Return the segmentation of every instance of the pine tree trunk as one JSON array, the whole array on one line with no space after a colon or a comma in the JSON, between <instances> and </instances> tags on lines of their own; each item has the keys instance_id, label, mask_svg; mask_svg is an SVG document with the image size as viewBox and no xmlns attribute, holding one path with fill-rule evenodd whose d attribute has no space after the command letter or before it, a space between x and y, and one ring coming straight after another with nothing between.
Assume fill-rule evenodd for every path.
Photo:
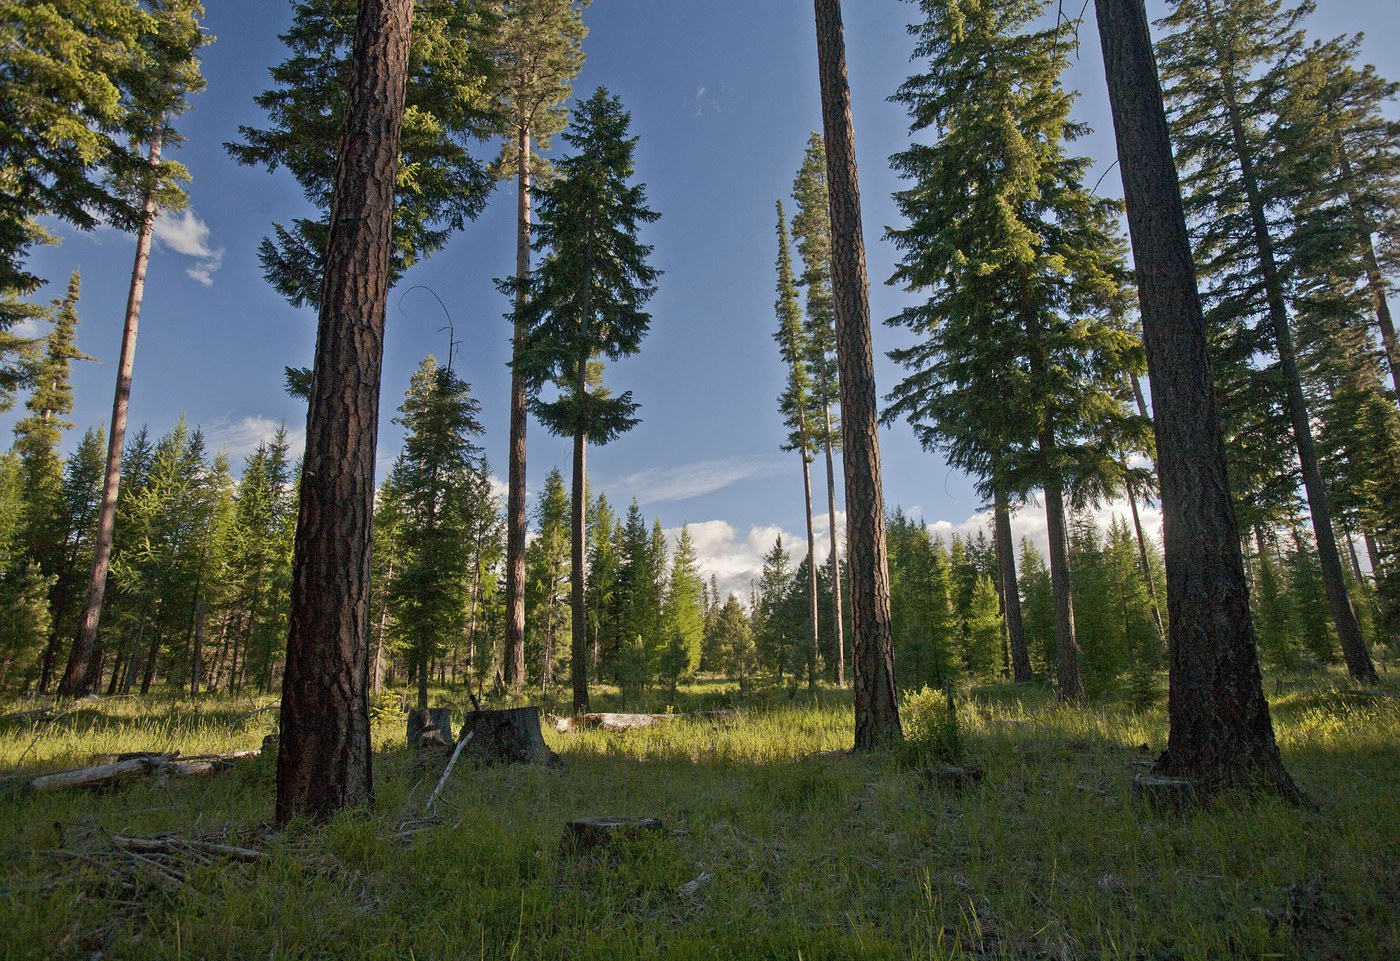
<instances>
[{"instance_id":1,"label":"pine tree trunk","mask_svg":"<svg viewBox=\"0 0 1400 961\"><path fill-rule=\"evenodd\" d=\"M340 143L331 209L293 562L287 660L284 674L277 773L276 822L281 823L300 813L323 819L346 807L368 806L374 798L367 693L372 511L384 324L393 228L394 191L405 97L413 0L360 0L353 48L348 109Z\"/></svg>"},{"instance_id":2,"label":"pine tree trunk","mask_svg":"<svg viewBox=\"0 0 1400 961\"><path fill-rule=\"evenodd\" d=\"M817 570L815 566L815 543L812 513L812 492L810 462L805 447L798 450L802 463L808 553L810 642L807 649L808 691L815 691L817 683L817 666L819 651L819 611ZM799 432L806 438L805 418L799 422Z\"/></svg>"},{"instance_id":3,"label":"pine tree trunk","mask_svg":"<svg viewBox=\"0 0 1400 961\"><path fill-rule=\"evenodd\" d=\"M1323 580L1335 629L1351 677L1364 684L1375 684L1378 679L1347 591L1313 436L1286 309L1282 280L1278 270L1264 204L1255 174L1255 159L1249 146L1238 104L1232 64L1226 60L1221 66L1224 97L1235 154L1247 200L1269 315L1276 342L1299 463L1317 545ZM1214 26L1211 5L1208 1L1204 6Z\"/></svg>"},{"instance_id":4,"label":"pine tree trunk","mask_svg":"<svg viewBox=\"0 0 1400 961\"><path fill-rule=\"evenodd\" d=\"M835 652L834 679L838 688L844 689L846 684L844 632L840 558L837 529L833 454L834 439L831 425L830 406L823 404L824 426L824 445L829 517L830 559L832 579L833 633ZM826 395L825 376L823 372L822 395Z\"/></svg>"},{"instance_id":5,"label":"pine tree trunk","mask_svg":"<svg viewBox=\"0 0 1400 961\"><path fill-rule=\"evenodd\" d=\"M902 739L896 696L890 611L890 591L878 435L878 420L860 199L840 0L814 0L832 239L832 270L839 373L848 546L848 565L852 586L856 750L866 750Z\"/></svg>"},{"instance_id":6,"label":"pine tree trunk","mask_svg":"<svg viewBox=\"0 0 1400 961\"><path fill-rule=\"evenodd\" d=\"M1081 673L1082 653L1077 641L1074 621L1068 540L1062 489L1056 478L1047 482L1044 489L1047 520L1054 629L1057 655L1057 684L1060 700L1082 702L1085 696ZM1042 452L1047 454L1054 449L1043 437L1041 444Z\"/></svg>"},{"instance_id":7,"label":"pine tree trunk","mask_svg":"<svg viewBox=\"0 0 1400 961\"><path fill-rule=\"evenodd\" d=\"M1195 779L1211 790L1232 785L1253 787L1296 799L1301 796L1282 766L1257 663L1252 622L1194 268L1143 0L1096 0L1096 10L1125 194L1154 408L1168 587L1170 680L1168 748L1153 768L1158 775Z\"/></svg>"},{"instance_id":8,"label":"pine tree trunk","mask_svg":"<svg viewBox=\"0 0 1400 961\"><path fill-rule=\"evenodd\" d=\"M587 658L585 567L586 454L586 437L581 430L574 437L573 466L571 557L571 677L574 714L587 713L589 705ZM584 382L586 363L580 363L579 391L585 390Z\"/></svg>"},{"instance_id":9,"label":"pine tree trunk","mask_svg":"<svg viewBox=\"0 0 1400 961\"><path fill-rule=\"evenodd\" d=\"M1015 683L1027 683L1033 679L1021 608L1008 501L1004 492L999 490L994 493L994 527L995 547L1002 589L1004 614L1010 651L1012 677Z\"/></svg>"},{"instance_id":10,"label":"pine tree trunk","mask_svg":"<svg viewBox=\"0 0 1400 961\"><path fill-rule=\"evenodd\" d=\"M60 696L79 697L89 693L97 679L92 677L92 668L110 563L138 328L156 216L155 187L153 182L146 191L128 296L109 435L106 468L97 529L94 536L94 552L82 618L59 690ZM163 117L156 125L149 147L148 162L154 170L161 161Z\"/></svg>"},{"instance_id":11,"label":"pine tree trunk","mask_svg":"<svg viewBox=\"0 0 1400 961\"><path fill-rule=\"evenodd\" d=\"M526 504L526 459L527 395L525 378L514 364L519 362L527 333L525 325L517 319L513 333L507 509L506 603L504 669L506 685L512 692L521 690L525 682L525 552L527 527ZM516 247L516 280L523 285L530 271L531 181L531 132L527 122L519 128L517 143L518 155ZM526 295L522 285L516 292L517 317L525 304Z\"/></svg>"}]
</instances>

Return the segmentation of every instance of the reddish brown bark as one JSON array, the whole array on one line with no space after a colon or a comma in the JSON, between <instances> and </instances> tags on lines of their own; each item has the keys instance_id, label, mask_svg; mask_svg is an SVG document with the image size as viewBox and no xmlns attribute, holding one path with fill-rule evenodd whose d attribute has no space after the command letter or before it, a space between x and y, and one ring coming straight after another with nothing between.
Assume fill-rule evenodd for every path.
<instances>
[{"instance_id":1,"label":"reddish brown bark","mask_svg":"<svg viewBox=\"0 0 1400 961\"><path fill-rule=\"evenodd\" d=\"M527 394L526 377L513 365L511 379L507 519L506 595L504 670L506 686L513 691L521 691L525 682L525 553L527 526L526 507L526 466ZM517 319L527 297L523 285L530 271L531 163L532 149L529 122L518 127L517 226L516 274L518 285L516 295ZM527 330L518 318L514 325L513 360L519 360Z\"/></svg>"},{"instance_id":2,"label":"reddish brown bark","mask_svg":"<svg viewBox=\"0 0 1400 961\"><path fill-rule=\"evenodd\" d=\"M1192 257L1143 0L1095 0L1135 263L1154 410L1168 586L1170 683L1168 748L1154 766L1157 774L1198 779L1209 789L1243 785L1297 799L1300 795L1280 761L1258 667L1243 562L1226 473L1225 456Z\"/></svg>"},{"instance_id":3,"label":"reddish brown bark","mask_svg":"<svg viewBox=\"0 0 1400 961\"><path fill-rule=\"evenodd\" d=\"M878 419L866 271L858 179L840 0L814 0L832 241L832 274L840 390L849 570L852 593L856 750L865 750L902 739L895 689L886 538L878 437Z\"/></svg>"},{"instance_id":4,"label":"reddish brown bark","mask_svg":"<svg viewBox=\"0 0 1400 961\"><path fill-rule=\"evenodd\" d=\"M342 134L330 212L330 231L322 292L293 565L287 660L283 683L277 777L276 820L281 823L300 813L323 820L340 809L372 804L373 789L367 691L369 660L370 546L384 324L393 224L394 191L405 99L413 0L360 0L353 50L348 110Z\"/></svg>"}]
</instances>

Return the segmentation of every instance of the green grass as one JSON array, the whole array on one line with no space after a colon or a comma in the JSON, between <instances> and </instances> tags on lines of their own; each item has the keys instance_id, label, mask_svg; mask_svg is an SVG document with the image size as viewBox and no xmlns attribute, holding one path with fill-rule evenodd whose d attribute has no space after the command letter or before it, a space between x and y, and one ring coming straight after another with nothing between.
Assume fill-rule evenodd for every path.
<instances>
[{"instance_id":1,"label":"green grass","mask_svg":"<svg viewBox=\"0 0 1400 961\"><path fill-rule=\"evenodd\" d=\"M395 835L435 786L443 760L409 753L397 718L375 725L377 808L320 825L270 830L273 762L263 758L226 773L112 790L0 799L0 956L8 958L381 958L385 959L900 958L1049 959L1400 958L1400 700L1348 697L1322 676L1275 699L1275 719L1286 762L1313 803L1303 809L1230 795L1185 816L1154 812L1131 799L1130 778L1165 744L1165 716L1112 705L1063 710L1043 691L994 685L965 694L958 709L967 759L987 770L982 785L960 794L939 793L898 757L812 756L851 742L849 695L768 689L731 721L684 720L624 734L545 732L561 761L557 769L459 768L446 789L442 823L403 841ZM0 767L38 773L124 750L224 751L257 746L276 716L234 722L257 704L241 701L99 700L42 729L0 729ZM184 887L118 891L105 881L106 837L118 832L220 834L272 854L259 865L217 863L190 868ZM671 831L590 860L560 853L559 836L568 818L604 814L660 817ZM712 680L679 692L677 711L734 700L733 685ZM615 694L603 692L594 709L616 706ZM49 852L59 849L91 855L91 862Z\"/></svg>"}]
</instances>

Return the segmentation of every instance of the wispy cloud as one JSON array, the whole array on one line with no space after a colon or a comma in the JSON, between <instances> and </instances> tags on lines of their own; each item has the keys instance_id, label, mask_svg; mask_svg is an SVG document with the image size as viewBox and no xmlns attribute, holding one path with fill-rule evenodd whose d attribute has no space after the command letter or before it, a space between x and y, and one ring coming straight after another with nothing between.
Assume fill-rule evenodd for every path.
<instances>
[{"instance_id":1,"label":"wispy cloud","mask_svg":"<svg viewBox=\"0 0 1400 961\"><path fill-rule=\"evenodd\" d=\"M251 415L236 419L222 417L215 420L205 427L205 434L210 450L227 452L234 470L240 470L244 460L255 451L261 443L271 443L282 423L261 415ZM287 439L289 446L289 457L295 460L302 455L305 443L305 428L288 428Z\"/></svg>"},{"instance_id":2,"label":"wispy cloud","mask_svg":"<svg viewBox=\"0 0 1400 961\"><path fill-rule=\"evenodd\" d=\"M176 253L195 259L196 263L186 269L186 275L206 287L212 286L214 273L220 270L224 248L214 249L210 243L210 228L192 210L186 209L177 215L163 214L157 217L154 226L154 234L156 241Z\"/></svg>"},{"instance_id":3,"label":"wispy cloud","mask_svg":"<svg viewBox=\"0 0 1400 961\"><path fill-rule=\"evenodd\" d=\"M699 117L709 114L721 112L719 104L714 97L709 94L707 86L701 85L697 89L690 101L694 111L694 116Z\"/></svg>"},{"instance_id":4,"label":"wispy cloud","mask_svg":"<svg viewBox=\"0 0 1400 961\"><path fill-rule=\"evenodd\" d=\"M610 489L617 491L621 502L634 497L640 502L650 504L683 500L715 492L738 482L752 478L771 476L781 471L783 464L775 457L754 457L709 460L678 466L649 469L626 476L618 482L609 485Z\"/></svg>"}]
</instances>

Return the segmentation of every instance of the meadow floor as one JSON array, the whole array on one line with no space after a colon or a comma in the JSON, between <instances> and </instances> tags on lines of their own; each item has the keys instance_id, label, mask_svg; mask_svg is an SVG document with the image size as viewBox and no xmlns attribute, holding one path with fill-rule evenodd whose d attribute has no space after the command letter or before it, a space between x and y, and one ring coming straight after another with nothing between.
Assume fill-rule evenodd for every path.
<instances>
[{"instance_id":1,"label":"meadow floor","mask_svg":"<svg viewBox=\"0 0 1400 961\"><path fill-rule=\"evenodd\" d=\"M1303 808L1234 796L1184 815L1154 811L1133 799L1129 782L1165 744L1165 714L1103 704L1083 711L1059 708L1045 691L994 685L965 694L959 711L969 760L987 771L980 786L956 793L929 786L917 766L889 756L818 755L852 741L849 693L774 691L730 720L687 720L627 733L545 733L560 762L553 768L457 768L437 809L444 820L403 838L441 774L445 754L405 749L401 717L375 723L377 807L324 825L271 829L274 759L263 757L221 773L171 780L147 779L101 792L71 791L0 798L0 958L490 959L879 958L1055 959L1400 958L1400 704L1393 679L1379 696L1351 697L1331 675L1306 680L1273 699L1275 723L1286 762L1311 801ZM276 722L275 712L239 719L262 702L212 697L195 702L153 698L92 701L42 727L6 723L0 731L0 769L37 775L124 751L220 752L257 747ZM258 862L191 859L177 881L117 858L113 835L217 837L268 854ZM566 820L587 815L656 816L670 829L603 856L573 857L559 845ZM678 709L715 705L727 685L715 681L679 694Z\"/></svg>"}]
</instances>

